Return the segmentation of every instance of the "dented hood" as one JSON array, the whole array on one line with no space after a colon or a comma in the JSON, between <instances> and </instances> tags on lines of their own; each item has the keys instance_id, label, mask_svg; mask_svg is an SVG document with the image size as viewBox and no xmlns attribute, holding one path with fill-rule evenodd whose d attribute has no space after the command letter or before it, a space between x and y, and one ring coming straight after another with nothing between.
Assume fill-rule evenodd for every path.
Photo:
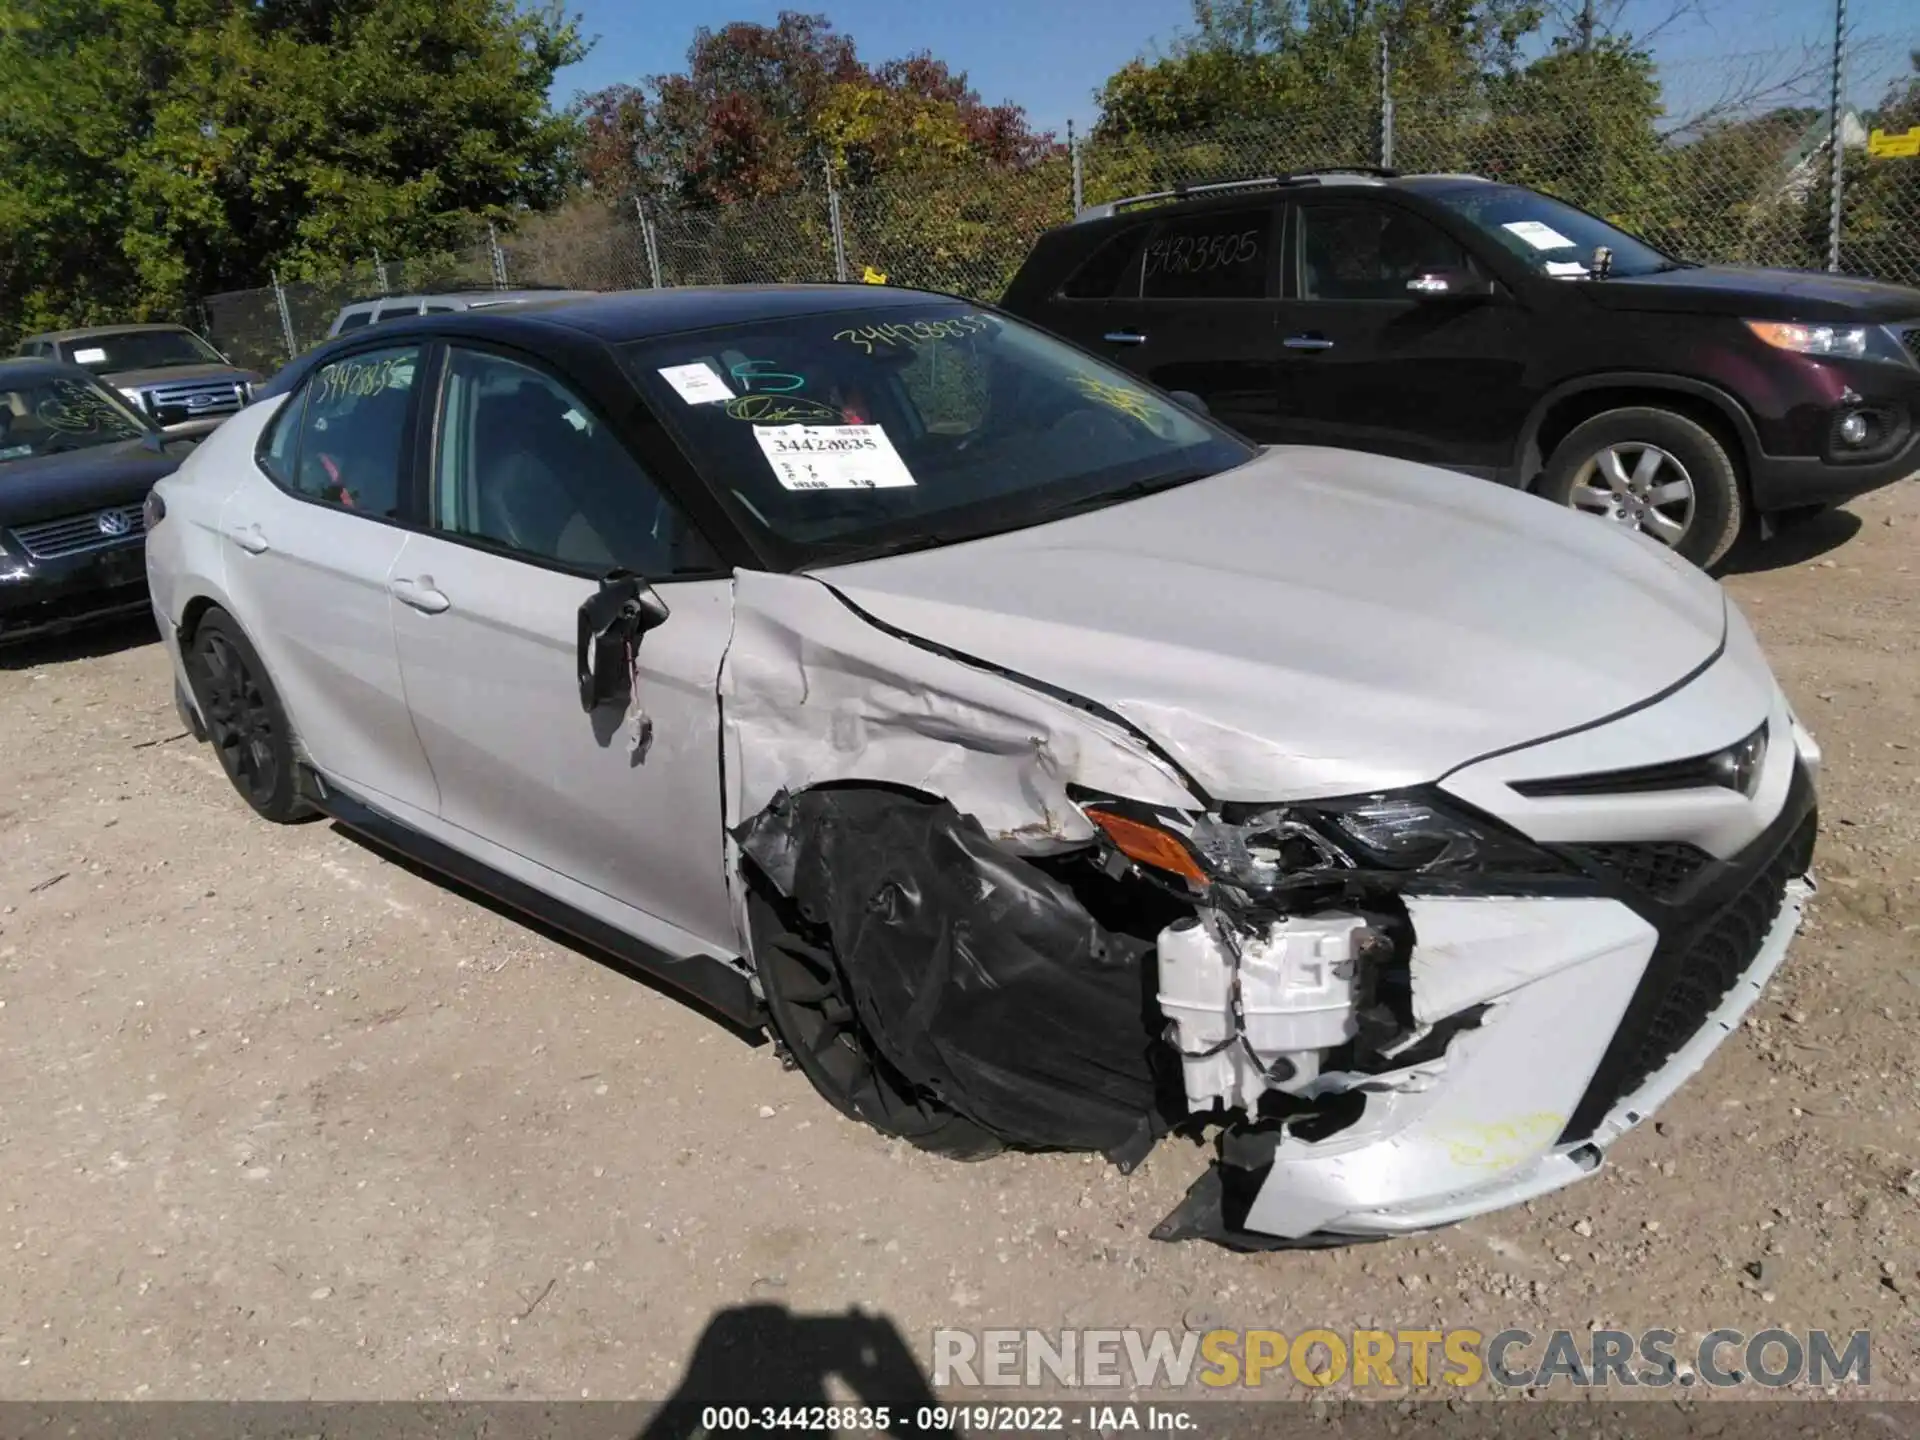
<instances>
[{"instance_id":1,"label":"dented hood","mask_svg":"<svg viewBox=\"0 0 1920 1440\"><path fill-rule=\"evenodd\" d=\"M997 537L814 572L875 621L1108 708L1158 743L1215 799L1283 800L1426 782L1479 757L1585 725L1658 695L1710 660L1725 634L1725 600L1716 583L1652 543L1522 493L1415 464L1338 449L1275 447L1242 468L1142 499Z\"/></svg>"}]
</instances>

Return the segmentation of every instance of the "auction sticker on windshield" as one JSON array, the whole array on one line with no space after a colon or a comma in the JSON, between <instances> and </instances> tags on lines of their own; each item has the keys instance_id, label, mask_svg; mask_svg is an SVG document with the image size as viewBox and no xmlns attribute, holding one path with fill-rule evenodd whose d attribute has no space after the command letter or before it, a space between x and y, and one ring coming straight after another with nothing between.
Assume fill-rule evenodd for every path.
<instances>
[{"instance_id":1,"label":"auction sticker on windshield","mask_svg":"<svg viewBox=\"0 0 1920 1440\"><path fill-rule=\"evenodd\" d=\"M682 400L690 404L699 404L728 401L735 398L733 392L707 362L661 367L658 372L673 388Z\"/></svg>"},{"instance_id":2,"label":"auction sticker on windshield","mask_svg":"<svg viewBox=\"0 0 1920 1440\"><path fill-rule=\"evenodd\" d=\"M1531 220L1507 222L1503 228L1536 249L1544 251L1573 247L1574 242L1545 223Z\"/></svg>"},{"instance_id":3,"label":"auction sticker on windshield","mask_svg":"<svg viewBox=\"0 0 1920 1440\"><path fill-rule=\"evenodd\" d=\"M864 489L912 487L917 484L880 425L874 423L830 426L753 426L753 435L783 487L790 490Z\"/></svg>"}]
</instances>

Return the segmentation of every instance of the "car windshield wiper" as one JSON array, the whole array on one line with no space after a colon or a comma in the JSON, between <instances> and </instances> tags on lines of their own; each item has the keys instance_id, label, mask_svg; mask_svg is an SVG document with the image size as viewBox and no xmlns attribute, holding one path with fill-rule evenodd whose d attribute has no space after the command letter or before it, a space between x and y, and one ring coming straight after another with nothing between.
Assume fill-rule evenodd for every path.
<instances>
[{"instance_id":1,"label":"car windshield wiper","mask_svg":"<svg viewBox=\"0 0 1920 1440\"><path fill-rule=\"evenodd\" d=\"M1205 478L1218 472L1213 467L1199 467L1190 470L1155 476L1132 482L1115 489L1099 491L1071 498L1035 512L1025 523L1031 524L1060 518L1087 510L1126 502Z\"/></svg>"}]
</instances>

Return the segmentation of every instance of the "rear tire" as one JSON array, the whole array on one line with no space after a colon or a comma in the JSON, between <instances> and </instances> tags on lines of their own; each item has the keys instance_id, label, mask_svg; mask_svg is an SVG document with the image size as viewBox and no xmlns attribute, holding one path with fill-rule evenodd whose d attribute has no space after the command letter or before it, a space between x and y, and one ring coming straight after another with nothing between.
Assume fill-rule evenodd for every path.
<instances>
[{"instance_id":1,"label":"rear tire","mask_svg":"<svg viewBox=\"0 0 1920 1440\"><path fill-rule=\"evenodd\" d=\"M1553 450L1536 490L1545 499L1646 534L1705 570L1724 558L1738 536L1746 514L1738 471L1726 449L1712 433L1687 416L1657 407L1627 407L1604 412L1575 427Z\"/></svg>"},{"instance_id":2,"label":"rear tire","mask_svg":"<svg viewBox=\"0 0 1920 1440\"><path fill-rule=\"evenodd\" d=\"M792 1062L839 1112L930 1153L957 1160L983 1160L1003 1150L1002 1140L909 1082L881 1054L856 1013L838 961L825 935L814 935L785 902L763 895L757 886L748 895L754 957L774 1032Z\"/></svg>"},{"instance_id":3,"label":"rear tire","mask_svg":"<svg viewBox=\"0 0 1920 1440\"><path fill-rule=\"evenodd\" d=\"M294 823L318 813L299 793L291 726L256 651L232 616L217 608L207 611L185 645L186 672L213 748L236 791L261 816L278 824Z\"/></svg>"}]
</instances>

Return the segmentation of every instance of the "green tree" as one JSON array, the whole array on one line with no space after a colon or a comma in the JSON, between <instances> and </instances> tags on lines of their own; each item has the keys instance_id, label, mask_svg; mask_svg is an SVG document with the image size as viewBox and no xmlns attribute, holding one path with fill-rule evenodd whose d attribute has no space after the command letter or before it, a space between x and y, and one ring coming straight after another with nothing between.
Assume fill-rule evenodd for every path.
<instances>
[{"instance_id":1,"label":"green tree","mask_svg":"<svg viewBox=\"0 0 1920 1440\"><path fill-rule=\"evenodd\" d=\"M200 292L263 283L271 265L295 275L321 272L371 253L412 254L468 240L473 219L551 203L569 181L578 126L545 99L555 71L585 53L575 25L556 9L524 11L511 0L0 0L0 325L28 328L52 322L169 312Z\"/></svg>"}]
</instances>

